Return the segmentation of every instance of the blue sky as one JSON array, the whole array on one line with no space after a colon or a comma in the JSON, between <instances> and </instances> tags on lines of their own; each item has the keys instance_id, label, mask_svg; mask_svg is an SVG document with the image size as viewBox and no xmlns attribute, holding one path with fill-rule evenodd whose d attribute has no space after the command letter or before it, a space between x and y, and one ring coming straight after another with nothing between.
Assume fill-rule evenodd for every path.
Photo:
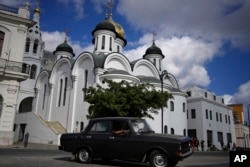
<instances>
[{"instance_id":1,"label":"blue sky","mask_svg":"<svg viewBox=\"0 0 250 167\"><path fill-rule=\"evenodd\" d=\"M113 19L118 23L123 26L128 43L124 50L124 55L131 60L142 58L147 48L151 46L153 37L152 32L156 32L156 45L161 48L165 57L163 64L164 68L175 75L181 86L194 85L206 88L220 96L224 96L227 103L243 103L246 107L250 102L250 0L153 0L113 0L114 4L113 11ZM41 16L40 22L42 34L46 50L54 51L57 45L64 41L65 33L65 29L69 30L68 37L68 41L73 48L76 55L78 55L83 51L93 51L91 32L97 24L104 19L105 13L105 3L109 0L40 0ZM18 6L22 5L27 1L30 3L31 17L37 2L36 0L0 0L0 3L13 6Z\"/></svg>"}]
</instances>

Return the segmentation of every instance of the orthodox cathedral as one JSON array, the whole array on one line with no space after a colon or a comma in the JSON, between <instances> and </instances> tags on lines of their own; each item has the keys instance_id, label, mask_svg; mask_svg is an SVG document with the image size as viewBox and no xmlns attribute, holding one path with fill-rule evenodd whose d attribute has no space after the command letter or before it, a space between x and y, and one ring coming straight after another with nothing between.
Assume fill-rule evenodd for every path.
<instances>
[{"instance_id":1,"label":"orthodox cathedral","mask_svg":"<svg viewBox=\"0 0 250 167\"><path fill-rule=\"evenodd\" d=\"M37 23L28 30L23 62L30 66L29 78L21 83L18 98L17 114L15 118L15 124L14 141L23 141L24 135L29 132L29 141L37 143L46 143L57 144L59 141L60 134L68 132L81 132L88 123L87 117L89 104L85 100L85 93L81 90L90 86L102 85L102 80L107 79L118 82L124 80L133 83L150 83L158 90L167 91L173 95L173 99L168 100L168 108L163 108L158 114L154 115L154 120L147 119L151 126L156 132L172 134L187 135L187 115L186 111L187 101L187 94L181 91L174 76L162 68L162 61L164 58L162 51L153 40L152 45L145 50L145 54L140 56L142 58L131 62L123 53L123 49L127 43L124 30L121 25L114 21L112 17L112 12L106 14L104 20L100 21L97 25L93 25L92 37L92 42L94 46L93 52L84 51L79 55L75 55L74 51L67 41L67 36L63 42L56 47L54 53L44 50L45 44L41 37L40 24L40 8L35 8L33 16L33 20Z\"/></svg>"}]
</instances>

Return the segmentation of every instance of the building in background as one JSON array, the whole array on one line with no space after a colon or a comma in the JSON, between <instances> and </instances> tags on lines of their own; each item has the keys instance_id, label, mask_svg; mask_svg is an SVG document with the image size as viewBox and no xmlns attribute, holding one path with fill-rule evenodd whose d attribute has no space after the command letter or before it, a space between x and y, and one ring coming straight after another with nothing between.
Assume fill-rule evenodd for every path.
<instances>
[{"instance_id":1,"label":"building in background","mask_svg":"<svg viewBox=\"0 0 250 167\"><path fill-rule=\"evenodd\" d=\"M12 145L13 141L15 127L14 125L15 115L17 111L17 98L21 81L27 80L29 69L29 65L23 63L23 56L27 33L28 28L34 25L33 21L29 19L30 15L29 9L29 5L27 3L25 6L18 9L5 6L0 4L0 145Z\"/></svg>"},{"instance_id":2,"label":"building in background","mask_svg":"<svg viewBox=\"0 0 250 167\"><path fill-rule=\"evenodd\" d=\"M234 124L233 113L231 108L224 104L224 99L221 97L213 93L201 88L194 86L189 86L191 87L186 87L181 90L188 94L187 102L187 106L188 132L188 136L196 138L200 141L203 140L205 141L205 149L210 149L206 147L215 146L217 149L222 150L222 147L227 145L229 143L232 149L232 144L236 141Z\"/></svg>"},{"instance_id":3,"label":"building in background","mask_svg":"<svg viewBox=\"0 0 250 167\"><path fill-rule=\"evenodd\" d=\"M236 137L236 146L241 147L250 147L250 132L249 127L244 121L244 108L243 104L229 104L231 105L227 105L232 108L234 116L235 129Z\"/></svg>"}]
</instances>

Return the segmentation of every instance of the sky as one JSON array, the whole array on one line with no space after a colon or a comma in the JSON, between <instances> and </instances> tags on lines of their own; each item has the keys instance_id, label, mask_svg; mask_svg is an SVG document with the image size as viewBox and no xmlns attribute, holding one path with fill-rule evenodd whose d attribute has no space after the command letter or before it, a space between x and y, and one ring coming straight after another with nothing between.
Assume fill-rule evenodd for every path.
<instances>
[{"instance_id":1,"label":"sky","mask_svg":"<svg viewBox=\"0 0 250 167\"><path fill-rule=\"evenodd\" d=\"M125 32L125 37L128 42L122 53L131 61L137 59L142 58L147 48L152 45L153 37L153 32L155 35L155 43L162 51L165 56L163 63L163 67L169 72L175 75L181 87L193 85L204 88L214 93L218 96L223 96L225 100L226 104L239 103L244 104L245 110L245 120L247 120L248 105L250 104L250 0L113 0L114 5L112 10L113 16L113 20L121 25ZM109 0L0 0L1 4L9 5L15 7L23 6L26 2L30 2L31 18L35 7L39 4L41 11L40 25L42 33L42 38L45 43L45 50L54 51L58 45L64 41L66 28L68 31L68 42L72 47L76 56L85 51L93 51L92 38L91 33L99 22L103 21L106 14L105 5Z\"/></svg>"}]
</instances>

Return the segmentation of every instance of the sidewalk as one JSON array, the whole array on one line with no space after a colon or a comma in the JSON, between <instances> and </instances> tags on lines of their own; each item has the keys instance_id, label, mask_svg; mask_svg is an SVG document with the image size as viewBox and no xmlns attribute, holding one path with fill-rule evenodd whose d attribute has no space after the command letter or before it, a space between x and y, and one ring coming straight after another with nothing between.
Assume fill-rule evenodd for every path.
<instances>
[{"instance_id":1,"label":"sidewalk","mask_svg":"<svg viewBox=\"0 0 250 167\"><path fill-rule=\"evenodd\" d=\"M26 148L24 146L23 142L18 142L16 143L12 144L14 145L5 146L1 146L0 144L0 148L13 148L28 149L44 149L48 150L49 149L53 149L58 150L58 146L57 145L45 144L29 143L28 144Z\"/></svg>"}]
</instances>

